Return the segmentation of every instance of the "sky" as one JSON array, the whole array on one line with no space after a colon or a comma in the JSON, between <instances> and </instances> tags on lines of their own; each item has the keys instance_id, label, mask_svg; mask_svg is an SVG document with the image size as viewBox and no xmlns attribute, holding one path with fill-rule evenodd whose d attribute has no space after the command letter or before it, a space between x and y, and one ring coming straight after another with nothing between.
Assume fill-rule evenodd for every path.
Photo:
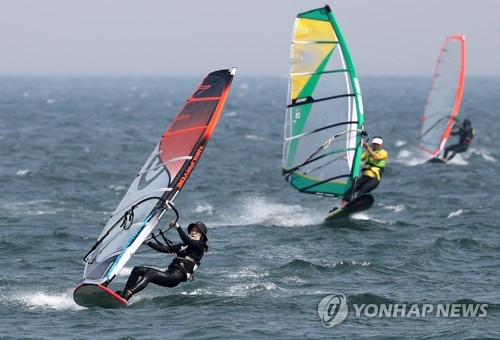
<instances>
[{"instance_id":1,"label":"sky","mask_svg":"<svg viewBox=\"0 0 500 340\"><path fill-rule=\"evenodd\" d=\"M329 4L344 34L359 76L432 76L442 42L448 35L465 35L467 46L467 75L500 75L499 15L500 11L500 0L282 0L0 0L0 75L129 75L198 76L215 70L237 67L239 76L287 76L290 69L289 53L293 26L296 14Z\"/></svg>"}]
</instances>

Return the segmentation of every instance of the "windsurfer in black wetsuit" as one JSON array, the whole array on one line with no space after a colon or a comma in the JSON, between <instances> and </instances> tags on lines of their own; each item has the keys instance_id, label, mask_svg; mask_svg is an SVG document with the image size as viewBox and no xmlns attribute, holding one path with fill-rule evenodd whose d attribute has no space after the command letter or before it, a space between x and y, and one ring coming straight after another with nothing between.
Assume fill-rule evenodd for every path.
<instances>
[{"instance_id":1,"label":"windsurfer in black wetsuit","mask_svg":"<svg viewBox=\"0 0 500 340\"><path fill-rule=\"evenodd\" d=\"M173 253L177 255L166 270L143 266L134 267L127 281L123 291L117 291L118 294L128 301L132 295L137 293L144 289L149 282L166 287L175 287L181 282L186 281L198 267L205 252L208 248L206 244L207 240L207 228L204 223L198 221L189 225L188 228L189 237L176 222L170 222L170 227L176 228L183 243L174 245L169 245L167 239L165 244L161 243L156 240L156 242L148 241L146 244L155 250L166 253Z\"/></svg>"},{"instance_id":2,"label":"windsurfer in black wetsuit","mask_svg":"<svg viewBox=\"0 0 500 340\"><path fill-rule=\"evenodd\" d=\"M452 159L457 153L461 153L466 151L471 143L474 136L475 132L471 125L471 121L468 119L464 119L462 126L459 125L459 122L455 123L454 127L458 127L459 131L452 131L451 135L459 135L459 142L446 148L444 154L444 160L448 161ZM447 157L450 152L451 152L451 156Z\"/></svg>"}]
</instances>

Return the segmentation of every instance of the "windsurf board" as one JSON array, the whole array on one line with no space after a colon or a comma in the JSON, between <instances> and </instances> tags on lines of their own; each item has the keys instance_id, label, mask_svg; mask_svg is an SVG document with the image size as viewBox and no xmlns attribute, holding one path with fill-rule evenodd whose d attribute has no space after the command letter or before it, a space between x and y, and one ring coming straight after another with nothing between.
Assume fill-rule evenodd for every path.
<instances>
[{"instance_id":1,"label":"windsurf board","mask_svg":"<svg viewBox=\"0 0 500 340\"><path fill-rule=\"evenodd\" d=\"M128 302L123 298L115 292L104 286L99 284L80 284L75 290L73 294L73 298L76 303L81 306L86 307L118 308L127 306Z\"/></svg>"},{"instance_id":2,"label":"windsurf board","mask_svg":"<svg viewBox=\"0 0 500 340\"><path fill-rule=\"evenodd\" d=\"M347 218L351 215L355 213L363 211L368 209L374 204L374 199L372 195L368 194L365 194L357 197L342 208L339 208L329 213L325 218L326 221L329 221L340 218Z\"/></svg>"}]
</instances>

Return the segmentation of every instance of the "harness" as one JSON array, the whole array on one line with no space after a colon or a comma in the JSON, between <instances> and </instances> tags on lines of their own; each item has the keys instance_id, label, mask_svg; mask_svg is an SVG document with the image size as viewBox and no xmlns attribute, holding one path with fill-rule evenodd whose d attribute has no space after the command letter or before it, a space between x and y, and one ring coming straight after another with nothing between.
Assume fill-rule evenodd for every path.
<instances>
[{"instance_id":1,"label":"harness","mask_svg":"<svg viewBox=\"0 0 500 340\"><path fill-rule=\"evenodd\" d=\"M166 244L163 244L156 238L154 234L152 234L152 238L157 242L157 244L167 252L176 254L176 257L173 260L169 267L171 266L176 268L180 270L184 275L184 281L188 280L193 281L194 279L193 275L200 265L200 262L195 260L189 256L181 257L177 255L173 250L170 245L173 242L165 237L163 231L160 230L160 234L164 240ZM186 261L191 262L193 265L192 271L190 272L186 269L185 263Z\"/></svg>"},{"instance_id":2,"label":"harness","mask_svg":"<svg viewBox=\"0 0 500 340\"><path fill-rule=\"evenodd\" d=\"M362 170L364 175L366 171L370 171L374 174L378 181L380 181L384 170L386 165L386 159L378 160L373 159L369 154L366 155L368 155ZM372 152L377 153L378 153L382 151L383 150L377 150ZM373 176L370 176L367 174L368 178Z\"/></svg>"},{"instance_id":3,"label":"harness","mask_svg":"<svg viewBox=\"0 0 500 340\"><path fill-rule=\"evenodd\" d=\"M466 143L469 145L472 144L472 140L474 137L475 133L475 129L473 128L471 129L469 130L471 131L467 131Z\"/></svg>"},{"instance_id":4,"label":"harness","mask_svg":"<svg viewBox=\"0 0 500 340\"><path fill-rule=\"evenodd\" d=\"M189 280L192 281L194 280L193 274L198 268L200 264L200 262L195 260L188 256L182 257L176 256L171 264L181 271L184 275L185 281ZM193 263L193 267L192 272L190 272L186 269L185 262L187 261Z\"/></svg>"}]
</instances>

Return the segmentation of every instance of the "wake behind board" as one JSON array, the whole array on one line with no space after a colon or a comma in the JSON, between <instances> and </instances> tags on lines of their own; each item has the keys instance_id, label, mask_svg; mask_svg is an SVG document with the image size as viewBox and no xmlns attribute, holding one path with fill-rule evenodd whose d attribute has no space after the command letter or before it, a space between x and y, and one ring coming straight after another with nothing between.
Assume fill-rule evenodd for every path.
<instances>
[{"instance_id":1,"label":"wake behind board","mask_svg":"<svg viewBox=\"0 0 500 340\"><path fill-rule=\"evenodd\" d=\"M448 162L444 159L439 157L435 157L430 159L426 162L429 163L439 163L444 164L442 163L446 163Z\"/></svg>"},{"instance_id":2,"label":"wake behind board","mask_svg":"<svg viewBox=\"0 0 500 340\"><path fill-rule=\"evenodd\" d=\"M76 303L81 306L86 307L118 308L127 306L128 302L120 296L113 291L106 287L102 285L96 284L81 284L77 286L73 294L73 298Z\"/></svg>"},{"instance_id":3,"label":"wake behind board","mask_svg":"<svg viewBox=\"0 0 500 340\"><path fill-rule=\"evenodd\" d=\"M368 194L365 194L357 197L342 208L337 209L329 213L325 218L326 221L330 221L335 219L344 218L348 218L351 214L363 211L368 209L374 204L374 199L372 195Z\"/></svg>"}]
</instances>

